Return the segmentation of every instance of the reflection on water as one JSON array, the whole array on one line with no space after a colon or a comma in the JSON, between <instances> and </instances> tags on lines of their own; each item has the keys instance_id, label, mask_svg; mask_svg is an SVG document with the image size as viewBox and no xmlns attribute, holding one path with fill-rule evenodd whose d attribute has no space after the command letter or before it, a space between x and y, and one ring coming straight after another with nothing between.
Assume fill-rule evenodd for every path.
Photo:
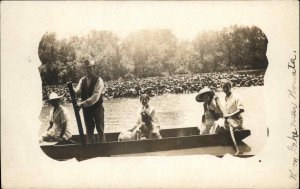
<instances>
[{"instance_id":1,"label":"reflection on water","mask_svg":"<svg viewBox=\"0 0 300 189\"><path fill-rule=\"evenodd\" d=\"M159 119L161 127L162 128L191 127L200 125L201 117L203 113L203 104L195 101L196 93L188 94L166 94L161 96L151 97L150 104L156 108L157 115ZM263 87L257 87L237 88L232 91L239 95L243 100L245 107L245 111L243 114L245 127L251 130L252 135L244 140L251 148L252 153L256 152L262 148L266 141L267 132L265 118L263 91ZM131 99L129 98L122 98L118 99L104 100L105 116L105 132L109 132L118 131L130 128L135 124L137 117L137 109L141 106L138 98ZM67 104L67 106L70 111L72 117L71 124L71 132L77 135L78 131L73 109L71 104ZM40 132L46 130L47 116L49 113L49 107L44 107L41 114L41 119L44 124L43 128L41 128ZM82 120L83 122L83 115Z\"/></svg>"}]
</instances>

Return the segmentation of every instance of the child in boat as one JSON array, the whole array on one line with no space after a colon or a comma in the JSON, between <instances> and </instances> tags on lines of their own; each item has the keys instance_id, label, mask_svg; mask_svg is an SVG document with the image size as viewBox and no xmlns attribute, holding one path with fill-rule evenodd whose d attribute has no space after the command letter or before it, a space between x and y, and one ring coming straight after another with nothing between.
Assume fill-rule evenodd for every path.
<instances>
[{"instance_id":1,"label":"child in boat","mask_svg":"<svg viewBox=\"0 0 300 189\"><path fill-rule=\"evenodd\" d=\"M60 142L65 141L70 139L72 135L69 129L69 116L70 118L69 112L66 108L61 105L60 104L60 100L63 96L58 96L57 93L53 92L49 95L49 99L45 101L50 104L53 108L50 111L50 121L49 126L46 132L43 133L39 142L41 142L40 143L44 141L49 142Z\"/></svg>"},{"instance_id":2,"label":"child in boat","mask_svg":"<svg viewBox=\"0 0 300 189\"><path fill-rule=\"evenodd\" d=\"M222 117L222 114L220 109L219 106L218 98L212 90L207 87L202 88L199 93L196 97L196 101L199 102L205 102L203 103L204 109L204 115L202 115L202 123L198 129L200 130L200 134L209 134L211 129L215 122L216 121L221 117Z\"/></svg>"},{"instance_id":3,"label":"child in boat","mask_svg":"<svg viewBox=\"0 0 300 189\"><path fill-rule=\"evenodd\" d=\"M121 141L130 140L136 140L134 139L141 140L157 138L161 138L160 134L159 132L160 128L159 124L154 107L150 106L149 103L150 97L146 94L144 94L140 96L140 101L142 105L142 106L138 111L138 119L134 127L126 132L122 132L119 137L120 142Z\"/></svg>"},{"instance_id":4,"label":"child in boat","mask_svg":"<svg viewBox=\"0 0 300 189\"><path fill-rule=\"evenodd\" d=\"M233 94L231 90L232 86L232 82L226 79L222 79L221 82L222 87L223 91L225 94L225 106L222 111L224 119L220 119L216 125L212 128L211 133L217 133L221 131L222 129L229 130L229 126L233 128L233 131L238 130L242 130L243 128L243 118L241 113L245 112L244 111L244 106L241 101L240 98Z\"/></svg>"}]
</instances>

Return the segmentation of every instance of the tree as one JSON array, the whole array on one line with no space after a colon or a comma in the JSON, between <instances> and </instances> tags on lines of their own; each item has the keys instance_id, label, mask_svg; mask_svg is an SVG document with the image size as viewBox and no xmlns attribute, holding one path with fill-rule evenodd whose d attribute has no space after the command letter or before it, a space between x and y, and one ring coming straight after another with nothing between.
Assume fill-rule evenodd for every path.
<instances>
[{"instance_id":1,"label":"tree","mask_svg":"<svg viewBox=\"0 0 300 189\"><path fill-rule=\"evenodd\" d=\"M194 50L192 44L191 45L190 41L181 41L177 46L175 55L172 57L170 61L172 62L171 64L176 68L175 70L175 74L186 74L192 72L193 70L197 70L196 64L192 64L195 62L194 59Z\"/></svg>"},{"instance_id":2,"label":"tree","mask_svg":"<svg viewBox=\"0 0 300 189\"><path fill-rule=\"evenodd\" d=\"M120 50L119 39L116 35L111 32L107 31L91 31L83 40L81 52L87 58L94 60L96 64L96 73L102 76L104 80L116 79L122 76L123 72L122 69L124 68L120 64L121 57L120 54Z\"/></svg>"},{"instance_id":3,"label":"tree","mask_svg":"<svg viewBox=\"0 0 300 189\"><path fill-rule=\"evenodd\" d=\"M58 56L59 45L57 40L56 39L56 34L54 33L46 33L42 38L39 44L38 53L40 59L42 64L39 68L42 81L42 83L46 85L58 83L58 75L59 69L56 63Z\"/></svg>"},{"instance_id":4,"label":"tree","mask_svg":"<svg viewBox=\"0 0 300 189\"><path fill-rule=\"evenodd\" d=\"M122 60L122 63L126 65L128 63L127 69L131 71L135 76L141 77L156 76L160 75L164 72L168 72L169 75L175 72L175 66L171 60L175 53L177 40L170 30L142 30L131 34L123 41L122 46L122 55L125 55L126 58Z\"/></svg>"},{"instance_id":5,"label":"tree","mask_svg":"<svg viewBox=\"0 0 300 189\"><path fill-rule=\"evenodd\" d=\"M117 35L110 31L98 31L94 30L82 37L74 36L57 41L55 33L46 33L42 38L39 45L38 53L42 63L39 68L43 85L62 84L69 80L78 81L84 74L81 66L82 62L86 59L94 60L96 65L95 73L105 80L112 80L122 78L159 76L186 73L218 72L248 69L266 69L268 65L268 61L266 55L268 40L264 33L257 26L242 26L235 25L216 31L204 31L200 33L191 41L179 41L170 30L140 30L129 34L125 39L121 40Z\"/></svg>"}]
</instances>

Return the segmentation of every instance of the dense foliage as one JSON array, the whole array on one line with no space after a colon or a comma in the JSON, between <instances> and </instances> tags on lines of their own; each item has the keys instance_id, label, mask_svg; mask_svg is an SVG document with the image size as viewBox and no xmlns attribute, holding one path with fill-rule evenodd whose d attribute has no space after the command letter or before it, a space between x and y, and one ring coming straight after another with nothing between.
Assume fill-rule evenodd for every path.
<instances>
[{"instance_id":1,"label":"dense foliage","mask_svg":"<svg viewBox=\"0 0 300 189\"><path fill-rule=\"evenodd\" d=\"M80 66L84 59L89 58L95 60L96 68L95 67L96 74L101 76L105 81L123 78L166 76L176 74L187 74L213 72L230 72L236 70L266 69L268 64L266 56L267 45L268 41L265 35L258 27L238 26L234 25L219 31L207 31L199 33L192 41L180 41L176 37L170 30L142 30L131 33L125 38L121 40L115 33L108 31L92 31L87 35L82 37L74 36L67 39L58 40L55 33L46 33L41 40L39 47L39 56L42 64L39 68L43 85L63 84L67 81L71 81L78 82L79 78L83 75L83 71Z\"/></svg>"},{"instance_id":2,"label":"dense foliage","mask_svg":"<svg viewBox=\"0 0 300 189\"><path fill-rule=\"evenodd\" d=\"M176 94L183 93L190 93L199 92L204 86L208 87L214 91L221 91L221 85L220 80L226 78L233 82L233 87L243 87L260 86L264 85L264 70L256 70L254 71L246 71L232 72L231 74L225 73L210 73L188 74L178 74L170 76L156 77L139 78L129 79L122 79L106 81L104 90L102 93L103 97L108 99L113 98L128 98L137 97L141 94L148 94L149 96L153 96L162 95L168 93ZM60 96L64 94L64 98L68 103L71 100L69 92L65 84L60 85L51 85L43 86L43 100L47 99L51 92L57 92ZM77 84L73 82L74 88Z\"/></svg>"}]
</instances>

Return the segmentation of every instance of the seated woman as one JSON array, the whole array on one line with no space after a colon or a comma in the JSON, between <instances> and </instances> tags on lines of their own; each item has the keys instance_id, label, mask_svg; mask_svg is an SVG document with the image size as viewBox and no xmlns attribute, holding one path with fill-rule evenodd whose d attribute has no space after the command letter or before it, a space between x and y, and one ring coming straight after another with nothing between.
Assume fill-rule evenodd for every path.
<instances>
[{"instance_id":1,"label":"seated woman","mask_svg":"<svg viewBox=\"0 0 300 189\"><path fill-rule=\"evenodd\" d=\"M196 97L196 101L199 102L205 102L203 103L204 109L204 115L202 115L202 123L200 127L199 128L201 136L203 134L209 134L210 131L216 120L217 121L221 116L222 118L222 114L220 109L219 106L218 98L212 90L207 87L202 88L199 93Z\"/></svg>"},{"instance_id":2,"label":"seated woman","mask_svg":"<svg viewBox=\"0 0 300 189\"><path fill-rule=\"evenodd\" d=\"M161 138L160 134L159 132L160 128L154 107L150 106L149 103L150 97L146 94L144 94L140 96L140 101L142 105L142 106L138 111L138 118L136 123L134 127L131 129L127 131L123 132L119 135L119 141L136 140L141 140L157 138Z\"/></svg>"},{"instance_id":3,"label":"seated woman","mask_svg":"<svg viewBox=\"0 0 300 189\"><path fill-rule=\"evenodd\" d=\"M60 104L60 100L63 96L59 96L55 93L53 92L49 95L49 99L45 101L50 104L53 108L50 111L50 121L48 129L43 133L39 142L41 142L40 143L44 141L49 142L60 142L65 141L70 139L72 135L71 134L69 128L69 116L70 118L69 112L66 108L61 105Z\"/></svg>"},{"instance_id":4,"label":"seated woman","mask_svg":"<svg viewBox=\"0 0 300 189\"><path fill-rule=\"evenodd\" d=\"M224 119L220 119L217 124L216 123L213 129L212 127L211 133L217 133L221 131L222 129L229 130L229 127L233 128L233 132L235 130L239 130L243 129L243 118L241 113L244 112L244 106L241 101L240 98L233 94L231 90L232 86L232 82L226 79L222 79L221 82L223 91L225 94L225 107L221 109L223 113Z\"/></svg>"}]
</instances>

